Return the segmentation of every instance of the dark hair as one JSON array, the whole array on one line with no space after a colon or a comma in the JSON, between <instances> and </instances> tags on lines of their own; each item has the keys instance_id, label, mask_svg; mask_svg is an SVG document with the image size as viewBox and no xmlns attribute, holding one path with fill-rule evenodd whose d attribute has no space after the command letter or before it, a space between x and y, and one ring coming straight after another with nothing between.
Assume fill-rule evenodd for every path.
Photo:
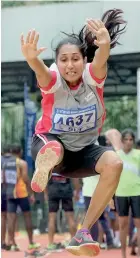
<instances>
[{"instance_id":1,"label":"dark hair","mask_svg":"<svg viewBox=\"0 0 140 258\"><path fill-rule=\"evenodd\" d=\"M2 147L2 153L4 154L11 153L11 145L9 144L5 145Z\"/></svg>"},{"instance_id":2,"label":"dark hair","mask_svg":"<svg viewBox=\"0 0 140 258\"><path fill-rule=\"evenodd\" d=\"M12 145L11 151L13 155L14 154L16 155L20 154L21 150L21 146L19 145Z\"/></svg>"},{"instance_id":3,"label":"dark hair","mask_svg":"<svg viewBox=\"0 0 140 258\"><path fill-rule=\"evenodd\" d=\"M130 128L126 129L122 132L122 141L124 139L127 134L132 135L130 136L134 139L132 140L135 141L135 135L133 131L131 130L133 129L128 129Z\"/></svg>"},{"instance_id":4,"label":"dark hair","mask_svg":"<svg viewBox=\"0 0 140 258\"><path fill-rule=\"evenodd\" d=\"M62 32L68 37L59 42L55 50L56 54L56 59L57 57L60 49L64 44L68 44L76 45L78 46L83 57L83 58L87 57L87 62L92 62L93 58L94 58L95 52L98 47L93 43L96 38L91 32L87 31L86 26L84 26L81 30L78 35L73 33L69 34ZM120 9L112 9L107 11L103 14L103 15L101 19L109 33L111 40L110 47L113 48L118 44L120 44L118 41L119 37L124 31L126 27L126 21L124 21L122 17L123 11ZM121 28L120 29L120 25L125 25Z\"/></svg>"},{"instance_id":5,"label":"dark hair","mask_svg":"<svg viewBox=\"0 0 140 258\"><path fill-rule=\"evenodd\" d=\"M137 139L136 146L138 149L140 146L140 138L138 141Z\"/></svg>"},{"instance_id":6,"label":"dark hair","mask_svg":"<svg viewBox=\"0 0 140 258\"><path fill-rule=\"evenodd\" d=\"M100 135L98 138L99 145L104 146L106 146L106 137L104 135Z\"/></svg>"}]
</instances>

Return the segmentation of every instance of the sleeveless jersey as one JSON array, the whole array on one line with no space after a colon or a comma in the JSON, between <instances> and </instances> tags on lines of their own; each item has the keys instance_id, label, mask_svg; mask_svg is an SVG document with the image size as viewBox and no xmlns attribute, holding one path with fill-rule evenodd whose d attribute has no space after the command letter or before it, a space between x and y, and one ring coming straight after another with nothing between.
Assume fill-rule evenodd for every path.
<instances>
[{"instance_id":1,"label":"sleeveless jersey","mask_svg":"<svg viewBox=\"0 0 140 258\"><path fill-rule=\"evenodd\" d=\"M20 159L15 157L16 156L10 155L9 156L5 156L4 164L3 168L4 172L4 177L6 189L6 194L7 198L11 198L9 199L16 198L23 198L28 196L28 194L26 185L23 180L20 174Z\"/></svg>"},{"instance_id":2,"label":"sleeveless jersey","mask_svg":"<svg viewBox=\"0 0 140 258\"><path fill-rule=\"evenodd\" d=\"M96 141L105 118L105 112L103 98L103 89L105 78L101 80L96 78L93 74L92 68L92 64L87 64L83 73L81 83L74 87L69 87L65 81L61 76L59 72L56 64L54 63L50 68L52 75L52 80L50 84L46 87L40 87L42 94L43 99L42 102L42 108L43 114L36 125L35 134L47 133L56 134L64 144L65 148L71 151L78 151L86 146L91 144Z\"/></svg>"},{"instance_id":3,"label":"sleeveless jersey","mask_svg":"<svg viewBox=\"0 0 140 258\"><path fill-rule=\"evenodd\" d=\"M118 187L116 192L116 196L128 197L135 196L140 196L140 150L134 149L132 149L129 153L125 153L123 150L117 151L117 153L120 157L123 162L123 170L120 179Z\"/></svg>"},{"instance_id":4,"label":"sleeveless jersey","mask_svg":"<svg viewBox=\"0 0 140 258\"><path fill-rule=\"evenodd\" d=\"M4 168L4 176L6 188L6 194L7 198L15 198L15 186L17 182L17 174L16 161L16 157L12 155L7 155L9 156L5 156L4 166L3 170Z\"/></svg>"},{"instance_id":5,"label":"sleeveless jersey","mask_svg":"<svg viewBox=\"0 0 140 258\"><path fill-rule=\"evenodd\" d=\"M5 160L5 156L1 156L1 195L2 199L6 199L6 188L4 174L4 168Z\"/></svg>"}]
</instances>

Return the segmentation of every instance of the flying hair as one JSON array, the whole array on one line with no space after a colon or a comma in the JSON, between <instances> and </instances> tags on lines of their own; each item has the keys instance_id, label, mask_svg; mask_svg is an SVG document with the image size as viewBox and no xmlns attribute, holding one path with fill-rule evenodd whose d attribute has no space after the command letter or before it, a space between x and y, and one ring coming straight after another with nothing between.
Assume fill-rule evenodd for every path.
<instances>
[{"instance_id":1,"label":"flying hair","mask_svg":"<svg viewBox=\"0 0 140 258\"><path fill-rule=\"evenodd\" d=\"M98 47L94 44L94 39L95 41L96 37L93 33L88 30L87 29L86 25L80 30L79 34L71 33L73 34L68 34L64 32L61 32L68 37L66 37L66 38L61 41L60 41L55 50L56 54L56 59L62 46L66 44L70 44L77 45L83 57L83 58L87 57L87 62L92 62L93 59L96 51ZM124 33L126 28L127 23L123 18L122 16L123 12L121 9L112 9L107 11L103 14L103 15L101 19L109 33L111 41L110 43L110 47L111 49L115 47L116 45L120 45L119 40L120 35Z\"/></svg>"}]
</instances>

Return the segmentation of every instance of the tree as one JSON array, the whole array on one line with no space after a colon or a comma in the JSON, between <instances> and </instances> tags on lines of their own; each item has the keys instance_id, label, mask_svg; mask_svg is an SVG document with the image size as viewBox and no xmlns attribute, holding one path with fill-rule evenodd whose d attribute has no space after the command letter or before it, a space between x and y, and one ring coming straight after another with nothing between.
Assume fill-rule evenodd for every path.
<instances>
[{"instance_id":1,"label":"tree","mask_svg":"<svg viewBox=\"0 0 140 258\"><path fill-rule=\"evenodd\" d=\"M126 128L130 128L136 132L137 130L136 122L137 118L137 112L136 97L132 97L124 96L118 99L118 97L112 100L110 99L105 99L106 113L106 119L105 123L103 127L103 131L105 131L110 128L115 128L119 130L120 131L124 130Z\"/></svg>"}]
</instances>

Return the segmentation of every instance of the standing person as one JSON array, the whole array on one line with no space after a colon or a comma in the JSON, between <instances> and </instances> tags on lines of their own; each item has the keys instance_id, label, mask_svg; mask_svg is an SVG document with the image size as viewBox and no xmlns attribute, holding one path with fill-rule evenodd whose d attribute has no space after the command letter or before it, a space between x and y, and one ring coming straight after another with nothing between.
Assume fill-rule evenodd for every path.
<instances>
[{"instance_id":1,"label":"standing person","mask_svg":"<svg viewBox=\"0 0 140 258\"><path fill-rule=\"evenodd\" d=\"M8 238L7 249L9 250L18 251L19 249L14 239L15 233L17 210L18 205L21 209L23 213L27 232L28 233L29 243L28 249L34 249L39 247L40 245L36 243L33 242L33 233L31 217L30 205L29 201L28 192L32 193L30 189L30 182L28 177L28 173L27 162L23 160L20 158L21 154L21 150L20 146L12 146L11 153L5 160L4 169L4 173L6 186L7 206L8 228Z\"/></svg>"},{"instance_id":2,"label":"standing person","mask_svg":"<svg viewBox=\"0 0 140 258\"><path fill-rule=\"evenodd\" d=\"M7 204L6 191L4 175L4 171L3 170L5 161L7 158L7 157L11 155L10 150L11 150L10 146L6 145L8 146L5 145L4 149L3 147L3 154L1 156L1 248L6 250L7 249L6 238L6 233L7 217Z\"/></svg>"},{"instance_id":3,"label":"standing person","mask_svg":"<svg viewBox=\"0 0 140 258\"><path fill-rule=\"evenodd\" d=\"M118 187L116 191L116 200L118 211L119 217L120 235L122 255L122 258L126 258L126 242L128 230L129 218L129 213L130 207L132 212L132 216L134 220L135 227L137 228L137 233L138 253L138 257L140 257L140 150L136 149L134 149L135 136L132 130L131 129L127 129L123 131L121 138L122 142L122 146L120 148L117 152L124 164L123 169ZM117 142L119 143L119 139L120 137L117 132L112 131L108 137L115 137Z\"/></svg>"},{"instance_id":4,"label":"standing person","mask_svg":"<svg viewBox=\"0 0 140 258\"><path fill-rule=\"evenodd\" d=\"M54 237L56 230L55 225L56 227L56 218L58 210L59 210L60 202L62 203L62 208L65 212L65 214L68 224L71 236L72 237L75 235L76 231L76 224L74 219L73 200L73 191L72 187L71 180L62 176L61 176L53 171L52 176L48 184L47 190L48 200L49 213L48 230L48 238L49 242L47 250L50 251L54 251L63 247L63 245L58 244L54 243Z\"/></svg>"},{"instance_id":5,"label":"standing person","mask_svg":"<svg viewBox=\"0 0 140 258\"><path fill-rule=\"evenodd\" d=\"M67 250L77 255L90 255L99 253L99 244L93 240L89 232L92 225L96 222L115 192L118 184L122 169L122 161L115 153L102 146L98 146L95 144L105 119L105 111L103 97L103 88L107 74L107 61L109 57L111 48L115 47L118 42L118 37L125 29L119 27L126 23L122 17L122 10L114 9L106 12L103 16L101 20L88 19L86 24L78 35L74 34L67 35L66 38L59 43L56 49L56 63L53 64L50 69L37 57L45 48L37 48L39 36L34 30L29 32L25 42L22 34L21 39L21 48L24 56L29 65L35 73L43 97L42 104L43 114L36 126L35 133L32 144L32 154L33 158L36 162L36 170L32 179L31 185L33 190L39 192L44 190L51 175L51 172L54 167L56 172L67 177L77 178L81 178L100 173L100 179L93 196L88 210L82 225L82 229L78 231L67 247Z\"/></svg>"}]
</instances>

